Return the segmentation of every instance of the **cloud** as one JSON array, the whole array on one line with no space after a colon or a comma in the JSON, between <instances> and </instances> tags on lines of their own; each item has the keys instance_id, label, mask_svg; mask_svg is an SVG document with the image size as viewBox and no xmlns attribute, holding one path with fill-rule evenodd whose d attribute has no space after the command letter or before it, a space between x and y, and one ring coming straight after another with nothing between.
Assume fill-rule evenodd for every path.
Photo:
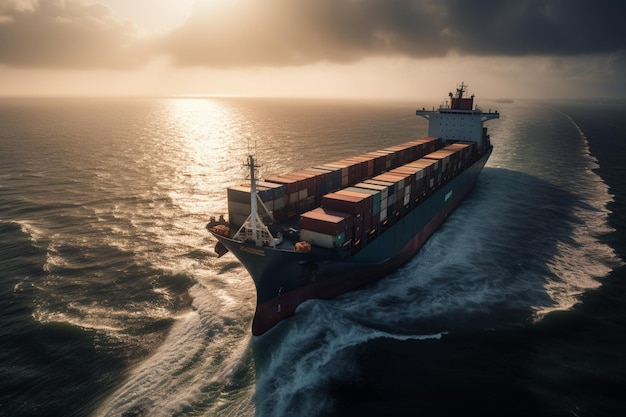
<instances>
[{"instance_id":1,"label":"cloud","mask_svg":"<svg viewBox=\"0 0 626 417\"><path fill-rule=\"evenodd\" d=\"M412 58L442 57L450 53L484 56L510 56L547 55L566 56L624 51L625 27L620 21L626 8L626 3L619 0L516 0L512 1L494 0L279 0L240 0L227 2L200 2L187 22L160 40L160 51L170 56L175 64L181 66L231 67L252 66L291 66L322 62L354 62L368 57L387 56L404 56Z\"/></svg>"},{"instance_id":2,"label":"cloud","mask_svg":"<svg viewBox=\"0 0 626 417\"><path fill-rule=\"evenodd\" d=\"M486 0L469 2L460 0L449 0L446 7L449 13L447 24L451 29L454 39L454 47L465 53L480 55L518 56L537 55L547 55L566 56L586 54L611 53L622 50L626 47L626 30L622 22L626 7L626 3L620 0L524 0L512 1Z\"/></svg>"},{"instance_id":3,"label":"cloud","mask_svg":"<svg viewBox=\"0 0 626 417\"><path fill-rule=\"evenodd\" d=\"M177 67L237 68L254 67L289 67L323 63L351 63L378 57L438 58L450 55L519 57L526 56L576 56L612 53L622 63L625 49L626 27L620 20L626 10L626 2L619 0L435 0L199 0L188 20L170 32L148 38L139 38L131 23L118 20L106 6L84 0L0 0L0 65L15 67L74 69L129 69L144 65L157 56L166 57Z\"/></svg>"},{"instance_id":4,"label":"cloud","mask_svg":"<svg viewBox=\"0 0 626 417\"><path fill-rule=\"evenodd\" d=\"M429 13L418 13L414 3L405 1L335 0L243 0L217 4L208 2L198 4L191 18L181 27L164 38L162 51L170 55L178 65L199 65L219 67L242 66L274 66L299 65L322 61L339 62L353 62L369 56L412 53L425 56L439 55L445 49L444 42L430 33L442 31L435 17L442 12L434 3L427 8ZM413 37L433 40L429 42L408 41ZM429 2L421 1L420 7Z\"/></svg>"},{"instance_id":5,"label":"cloud","mask_svg":"<svg viewBox=\"0 0 626 417\"><path fill-rule=\"evenodd\" d=\"M99 4L86 4L81 0L0 0L0 64L16 67L91 69L100 68L123 69L136 66L145 60L145 56L140 53L139 43L134 39L132 26L114 18L109 9Z\"/></svg>"}]
</instances>

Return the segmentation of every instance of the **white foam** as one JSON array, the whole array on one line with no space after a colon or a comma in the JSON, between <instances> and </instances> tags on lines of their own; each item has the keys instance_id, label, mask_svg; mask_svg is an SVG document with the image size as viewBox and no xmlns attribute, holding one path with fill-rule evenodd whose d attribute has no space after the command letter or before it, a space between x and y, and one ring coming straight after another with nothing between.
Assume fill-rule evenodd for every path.
<instances>
[{"instance_id":1,"label":"white foam","mask_svg":"<svg viewBox=\"0 0 626 417\"><path fill-rule=\"evenodd\" d=\"M385 338L399 340L424 340L441 338L446 332L419 335L413 334L402 335L375 329L363 324L353 321L352 312L344 304L313 300L305 303L298 309L297 316L284 325L288 332L281 334L282 329L274 330L259 338L259 343L271 343L273 347L268 367L257 377L257 389L256 398L258 405L257 416L284 415L317 415L332 407L332 399L327 396L325 390L328 382L334 378L345 379L355 372L353 359L346 357L350 348L378 338Z\"/></svg>"},{"instance_id":2,"label":"white foam","mask_svg":"<svg viewBox=\"0 0 626 417\"><path fill-rule=\"evenodd\" d=\"M419 335L420 326L442 319L469 317L476 312L488 312L500 303L514 310L535 311L538 319L551 311L571 308L584 292L599 286L603 277L621 263L611 248L600 241L600 236L611 231L607 221L606 204L612 199L606 186L592 170L598 165L583 144L580 148L583 161L573 169L581 171L579 176L563 174L566 182L554 184L528 174L499 175L500 170L486 169L475 191L480 197L465 202L407 265L374 285L330 301L310 301L300 306L295 316L260 338L260 344L267 338L274 348L266 368L258 377L257 389L258 415L321 415L332 406L332 399L326 391L327 383L334 378L346 380L356 371L354 362L349 355L350 348L376 338L422 339L443 337L445 331ZM516 180L529 180L529 184L575 197L582 203L575 207L566 207L568 215L557 222L562 230L552 230L549 223L539 225L548 229L527 233L536 224L528 224L527 211L532 209L535 215L544 215L540 207L533 207L534 201L525 200ZM535 247L522 239L538 235L549 242ZM500 254L509 256L506 262L501 262ZM516 251L520 251L518 260L514 260ZM490 191L483 194L481 186Z\"/></svg>"},{"instance_id":3,"label":"white foam","mask_svg":"<svg viewBox=\"0 0 626 417\"><path fill-rule=\"evenodd\" d=\"M46 233L45 229L41 226L35 224L35 222L23 220L15 220L15 223L19 225L22 232L25 234L29 235L31 240L35 245L39 245L41 242L46 240Z\"/></svg>"},{"instance_id":4,"label":"white foam","mask_svg":"<svg viewBox=\"0 0 626 417\"><path fill-rule=\"evenodd\" d=\"M193 299L194 310L177 317L162 345L148 358L131 371L128 380L102 404L95 416L118 416L130 410L139 409L151 416L169 416L187 410L200 410L207 415L238 416L254 415L252 399L254 388L252 380L247 384L237 380L236 375L242 367L251 368L245 374L253 377L251 360L249 324L251 317L240 313L241 305L234 305L225 293L215 294L216 287L209 283L197 283L188 290ZM238 397L237 401L221 397L226 394Z\"/></svg>"}]
</instances>

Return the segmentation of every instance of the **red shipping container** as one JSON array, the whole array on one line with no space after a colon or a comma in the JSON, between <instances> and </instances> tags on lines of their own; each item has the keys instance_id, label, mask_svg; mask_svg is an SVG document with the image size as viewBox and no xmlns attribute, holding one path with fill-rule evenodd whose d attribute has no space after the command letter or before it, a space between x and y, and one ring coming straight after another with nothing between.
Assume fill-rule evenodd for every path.
<instances>
[{"instance_id":1,"label":"red shipping container","mask_svg":"<svg viewBox=\"0 0 626 417\"><path fill-rule=\"evenodd\" d=\"M336 236L353 228L353 217L347 213L337 212L320 208L315 209L304 213L300 216L300 228L332 236Z\"/></svg>"},{"instance_id":2,"label":"red shipping container","mask_svg":"<svg viewBox=\"0 0 626 417\"><path fill-rule=\"evenodd\" d=\"M324 196L322 200L322 206L326 209L357 215L365 211L367 204L367 198L370 197L370 206L371 204L371 196L363 195L357 196L335 193L329 193Z\"/></svg>"}]
</instances>

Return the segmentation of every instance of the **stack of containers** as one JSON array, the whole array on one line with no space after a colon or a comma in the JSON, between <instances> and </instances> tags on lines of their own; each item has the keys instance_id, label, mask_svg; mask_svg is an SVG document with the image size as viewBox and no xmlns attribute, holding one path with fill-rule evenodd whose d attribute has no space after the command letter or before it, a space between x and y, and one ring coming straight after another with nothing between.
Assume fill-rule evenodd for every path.
<instances>
[{"instance_id":1,"label":"stack of containers","mask_svg":"<svg viewBox=\"0 0 626 417\"><path fill-rule=\"evenodd\" d=\"M286 175L282 175L280 176L269 177L264 180L267 182L274 183L283 185L285 192L286 214L286 218L294 216L298 213L298 204L303 194L307 192L306 187L306 181Z\"/></svg>"},{"instance_id":2,"label":"stack of containers","mask_svg":"<svg viewBox=\"0 0 626 417\"><path fill-rule=\"evenodd\" d=\"M470 163L474 156L475 152L475 142L458 142L448 146L447 148L461 151L461 167L465 167Z\"/></svg>"},{"instance_id":3,"label":"stack of containers","mask_svg":"<svg viewBox=\"0 0 626 417\"><path fill-rule=\"evenodd\" d=\"M430 137L411 141L389 148L282 175L270 177L259 183L258 191L261 198L277 220L286 220L322 204L325 195L386 173L436 150L441 147L441 139ZM232 226L237 227L243 224L250 212L249 187L243 186L240 188L231 186L228 191L229 217ZM404 204L404 198L412 193L405 190L407 185L414 184L414 180L399 188L397 181L387 178L387 182L395 184L390 194L387 183L386 197L388 204L397 203L401 197ZM384 221L389 213L381 198L380 221ZM397 199L388 201L391 194ZM372 227L376 226L376 222L372 218ZM397 211L395 204L392 208ZM433 155L436 159L439 155Z\"/></svg>"},{"instance_id":4,"label":"stack of containers","mask_svg":"<svg viewBox=\"0 0 626 417\"><path fill-rule=\"evenodd\" d=\"M352 157L345 160L346 161L355 162L360 164L360 176L362 179L372 177L374 174L374 163L375 159L373 156L363 155Z\"/></svg>"},{"instance_id":5,"label":"stack of containers","mask_svg":"<svg viewBox=\"0 0 626 417\"><path fill-rule=\"evenodd\" d=\"M386 173L374 177L370 180L365 181L366 183L384 186L387 186L387 218L398 216L401 213L404 201L405 179L397 175Z\"/></svg>"},{"instance_id":6,"label":"stack of containers","mask_svg":"<svg viewBox=\"0 0 626 417\"><path fill-rule=\"evenodd\" d=\"M389 184L385 185L373 183L367 180L364 182L359 183L354 186L365 191L370 190L379 195L379 197L374 197L373 208L373 225L375 226L380 223L386 223L387 219L388 197L389 188ZM374 207L377 198L380 202L379 203L378 222L375 222L376 218L375 207Z\"/></svg>"},{"instance_id":7,"label":"stack of containers","mask_svg":"<svg viewBox=\"0 0 626 417\"><path fill-rule=\"evenodd\" d=\"M372 176L378 175L390 169L391 165L391 159L388 152L380 151L373 151L375 152L370 152L362 155L362 156L372 158L374 163L373 169Z\"/></svg>"},{"instance_id":8,"label":"stack of containers","mask_svg":"<svg viewBox=\"0 0 626 417\"><path fill-rule=\"evenodd\" d=\"M246 184L241 186L232 186L227 188L228 210L229 220L231 228L238 229L245 221L250 214L251 210L250 201L251 203L251 188ZM286 204L285 189L283 185L261 181L257 183L257 194L268 210L272 211L275 218L279 220L286 218Z\"/></svg>"},{"instance_id":9,"label":"stack of containers","mask_svg":"<svg viewBox=\"0 0 626 417\"><path fill-rule=\"evenodd\" d=\"M306 198L310 198L312 194L316 196L315 203L323 206L303 213L300 218L300 238L315 245L332 249L345 245L352 240L356 247L367 242L367 237L374 236L379 227L387 223L390 217L400 216L403 212L419 202L429 191L454 175L460 169L471 161L475 152L475 143L457 143L441 148L441 140L437 138L427 138L412 141L379 151L369 153L278 177L282 179L293 178L306 182ZM297 185L293 190L290 182L283 182L285 193L283 201L293 202L291 195L298 189L298 199L303 200L302 185Z\"/></svg>"},{"instance_id":10,"label":"stack of containers","mask_svg":"<svg viewBox=\"0 0 626 417\"><path fill-rule=\"evenodd\" d=\"M440 165L439 161L428 159L423 158L412 162L406 165L406 167L414 168L422 170L422 179L420 180L421 184L419 187L422 191L421 192L423 197L431 190L435 187L439 173L438 168Z\"/></svg>"},{"instance_id":11,"label":"stack of containers","mask_svg":"<svg viewBox=\"0 0 626 417\"><path fill-rule=\"evenodd\" d=\"M428 138L418 139L411 142L421 145L421 150L422 148L423 153L421 153L419 157L421 157L427 154L435 151L443 146L441 138L431 137L426 137Z\"/></svg>"},{"instance_id":12,"label":"stack of containers","mask_svg":"<svg viewBox=\"0 0 626 417\"><path fill-rule=\"evenodd\" d=\"M337 194L347 194L368 195L372 197L371 211L363 213L363 236L371 235L376 232L376 229L380 220L380 190L373 190L369 188L364 188L358 187L360 183L352 187L344 188L343 190L337 191Z\"/></svg>"},{"instance_id":13,"label":"stack of containers","mask_svg":"<svg viewBox=\"0 0 626 417\"><path fill-rule=\"evenodd\" d=\"M349 182L349 164L339 163L333 162L335 163L330 163L320 166L320 168L331 170L339 173L339 188L343 187L348 186Z\"/></svg>"},{"instance_id":14,"label":"stack of containers","mask_svg":"<svg viewBox=\"0 0 626 417\"><path fill-rule=\"evenodd\" d=\"M302 171L309 174L313 174L315 179L315 193L314 197L315 201L315 205L318 206L321 204L321 199L324 194L334 191L333 184L333 171L327 170L320 168L309 168Z\"/></svg>"},{"instance_id":15,"label":"stack of containers","mask_svg":"<svg viewBox=\"0 0 626 417\"><path fill-rule=\"evenodd\" d=\"M378 178L382 177L389 178L396 178L396 182L399 193L397 196L397 201L398 205L397 210L401 212L409 206L411 202L411 190L413 179L411 173L403 172L397 168L377 177Z\"/></svg>"},{"instance_id":16,"label":"stack of containers","mask_svg":"<svg viewBox=\"0 0 626 417\"><path fill-rule=\"evenodd\" d=\"M342 174L341 187L346 187L361 181L367 176L368 165L367 161L359 160L354 158L350 158L323 165L325 167L340 168Z\"/></svg>"},{"instance_id":17,"label":"stack of containers","mask_svg":"<svg viewBox=\"0 0 626 417\"><path fill-rule=\"evenodd\" d=\"M461 162L461 149L452 149L448 146L427 155L424 157L428 159L440 161L441 165L441 171L442 177L441 181L446 181L453 177L457 173L460 168Z\"/></svg>"},{"instance_id":18,"label":"stack of containers","mask_svg":"<svg viewBox=\"0 0 626 417\"><path fill-rule=\"evenodd\" d=\"M293 178L299 181L298 194L298 201L297 199L295 210L299 213L313 208L315 204L315 198L317 182L317 174L303 171L298 171L287 174L283 177Z\"/></svg>"},{"instance_id":19,"label":"stack of containers","mask_svg":"<svg viewBox=\"0 0 626 417\"><path fill-rule=\"evenodd\" d=\"M433 152L442 147L441 138L429 137L427 138L414 140L391 147L383 150L395 153L397 157L395 165L388 167L388 170L396 168L418 159L429 153Z\"/></svg>"},{"instance_id":20,"label":"stack of containers","mask_svg":"<svg viewBox=\"0 0 626 417\"><path fill-rule=\"evenodd\" d=\"M410 143L410 142L383 149L386 151L390 151L396 153L396 162L392 169L405 164L413 160L418 158L417 152L419 145L414 143Z\"/></svg>"},{"instance_id":21,"label":"stack of containers","mask_svg":"<svg viewBox=\"0 0 626 417\"><path fill-rule=\"evenodd\" d=\"M366 222L371 223L372 210L373 200L371 195L341 191L342 192L329 193L323 197L322 208L329 210L351 214L353 218L353 237L355 245L359 245L365 235L365 228Z\"/></svg>"},{"instance_id":22,"label":"stack of containers","mask_svg":"<svg viewBox=\"0 0 626 417\"><path fill-rule=\"evenodd\" d=\"M300 239L315 245L331 249L340 247L351 241L353 230L353 216L347 213L333 211L320 207L304 213L300 217Z\"/></svg>"},{"instance_id":23,"label":"stack of containers","mask_svg":"<svg viewBox=\"0 0 626 417\"><path fill-rule=\"evenodd\" d=\"M329 176L327 177L329 182L326 186L328 189L325 193L331 192L337 190L341 188L342 176L342 167L336 167L325 165L320 165L322 166L317 166L311 169L323 171L328 173Z\"/></svg>"},{"instance_id":24,"label":"stack of containers","mask_svg":"<svg viewBox=\"0 0 626 417\"><path fill-rule=\"evenodd\" d=\"M388 173L403 176L408 176L409 187L408 191L405 187L405 207L407 198L408 196L409 203L414 204L418 203L420 201L423 194L423 178L424 172L422 168L408 165L404 165L388 172Z\"/></svg>"}]
</instances>

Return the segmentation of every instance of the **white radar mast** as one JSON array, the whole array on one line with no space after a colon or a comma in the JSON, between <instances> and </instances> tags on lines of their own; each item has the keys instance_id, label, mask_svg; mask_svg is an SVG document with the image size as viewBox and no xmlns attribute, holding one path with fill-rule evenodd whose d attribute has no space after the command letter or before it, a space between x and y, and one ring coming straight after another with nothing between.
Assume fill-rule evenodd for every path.
<instances>
[{"instance_id":1,"label":"white radar mast","mask_svg":"<svg viewBox=\"0 0 626 417\"><path fill-rule=\"evenodd\" d=\"M259 215L259 205L268 216L273 220L273 216L261 199L256 190L256 169L261 166L256 165L254 156L250 150L244 166L249 168L250 182L250 201L251 213L235 235L234 239L244 242L252 242L257 246L267 246L274 247L282 242L282 237L279 232L278 237L274 237Z\"/></svg>"}]
</instances>

